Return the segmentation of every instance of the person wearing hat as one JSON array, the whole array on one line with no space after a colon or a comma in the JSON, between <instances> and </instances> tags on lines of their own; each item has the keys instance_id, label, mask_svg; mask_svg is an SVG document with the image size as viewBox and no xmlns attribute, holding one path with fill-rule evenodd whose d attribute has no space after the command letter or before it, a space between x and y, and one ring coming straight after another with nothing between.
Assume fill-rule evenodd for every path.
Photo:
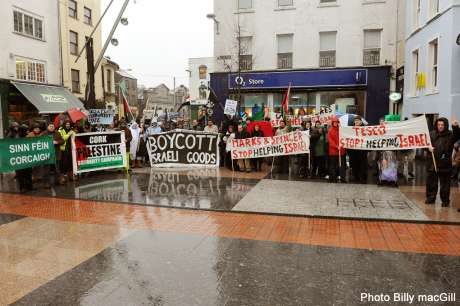
<instances>
[{"instance_id":1,"label":"person wearing hat","mask_svg":"<svg viewBox=\"0 0 460 306\"><path fill-rule=\"evenodd\" d=\"M367 167L367 156L368 152L364 150L356 150L349 149L347 152L349 156L350 160L350 164L352 171L352 177L355 183L367 183L367 172L368 171ZM363 124L362 117L357 115L354 119L353 124L355 126L362 126Z\"/></svg>"},{"instance_id":2,"label":"person wearing hat","mask_svg":"<svg viewBox=\"0 0 460 306\"><path fill-rule=\"evenodd\" d=\"M120 119L118 131L123 131L125 134L126 154L127 161L126 168L127 171L130 171L130 149L132 138L133 140L132 134L130 129L127 125L127 123L123 118L121 121Z\"/></svg>"}]
</instances>

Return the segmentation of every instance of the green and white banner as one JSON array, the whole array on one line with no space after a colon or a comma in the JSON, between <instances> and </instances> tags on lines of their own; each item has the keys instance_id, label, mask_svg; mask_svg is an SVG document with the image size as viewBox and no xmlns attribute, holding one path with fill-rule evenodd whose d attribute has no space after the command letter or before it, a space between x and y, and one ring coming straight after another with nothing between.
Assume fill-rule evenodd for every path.
<instances>
[{"instance_id":1,"label":"green and white banner","mask_svg":"<svg viewBox=\"0 0 460 306\"><path fill-rule=\"evenodd\" d=\"M124 132L98 132L96 133L92 133L74 134L72 137L72 147L73 169L76 174L80 173L111 169L127 167L127 159L125 137Z\"/></svg>"},{"instance_id":2,"label":"green and white banner","mask_svg":"<svg viewBox=\"0 0 460 306\"><path fill-rule=\"evenodd\" d=\"M17 170L35 167L37 166L55 163L55 150L52 136L43 136L45 137L22 138L0 139L0 172L11 172Z\"/></svg>"}]
</instances>

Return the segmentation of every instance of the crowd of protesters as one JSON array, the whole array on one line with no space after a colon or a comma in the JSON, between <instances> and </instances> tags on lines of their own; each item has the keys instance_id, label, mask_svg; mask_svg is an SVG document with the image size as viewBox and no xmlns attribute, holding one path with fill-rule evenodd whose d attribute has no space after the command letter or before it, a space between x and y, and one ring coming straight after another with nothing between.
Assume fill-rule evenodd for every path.
<instances>
[{"instance_id":1,"label":"crowd of protesters","mask_svg":"<svg viewBox=\"0 0 460 306\"><path fill-rule=\"evenodd\" d=\"M149 136L176 129L187 129L209 133L217 133L221 134L219 146L221 167L243 172L262 171L264 164L276 172L283 174L289 173L291 169L296 168L298 177L327 180L333 182L342 182L367 183L371 167L376 175L378 171L377 161L386 155L382 152L371 152L360 150L346 150L340 146L339 137L340 123L337 118L327 123L303 121L300 127L292 127L281 120L278 127L273 129L273 135L282 135L295 130L306 131L310 136L310 154L290 156L278 156L274 158L264 158L232 160L231 155L232 140L266 136L259 123L232 117L226 116L219 128L211 118L201 118L188 123L180 120L158 122L154 120L142 122L138 120L129 123L123 118L115 118L111 126L92 125L83 121L75 123L64 117L58 119L58 124L52 123L46 125L33 122L29 126L12 122L7 137L11 138L49 136L53 137L56 153L56 164L52 165L16 171L16 177L21 191L33 190L33 183L41 179L48 188L53 184L64 184L77 178L73 172L71 145L71 135L79 133L111 131L123 131L125 135L126 147L129 162L127 169L150 166L146 145ZM460 169L460 130L457 120L453 122L451 132L447 119L441 118L435 121L434 128L430 135L433 147L427 153L435 159L427 158L427 171L426 204L433 204L437 195L438 185L440 185L440 195L444 207L450 204L450 191L451 179L458 180ZM397 172L401 175L405 172L406 179L413 179L415 170L415 150L393 152L399 164ZM364 122L360 116L355 116L353 122L354 126L361 126ZM379 124L386 124L383 120Z\"/></svg>"}]
</instances>

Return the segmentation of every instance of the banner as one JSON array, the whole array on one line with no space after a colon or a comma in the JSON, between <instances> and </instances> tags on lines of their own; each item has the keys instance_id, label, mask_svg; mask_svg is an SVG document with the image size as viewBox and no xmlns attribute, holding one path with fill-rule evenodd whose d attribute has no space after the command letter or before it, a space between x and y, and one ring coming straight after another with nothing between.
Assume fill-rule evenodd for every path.
<instances>
[{"instance_id":1,"label":"banner","mask_svg":"<svg viewBox=\"0 0 460 306\"><path fill-rule=\"evenodd\" d=\"M233 139L232 144L232 159L244 159L268 157L272 156L289 155L304 154L309 153L310 140L308 134L304 132L297 131L283 135L268 137L257 137L245 139Z\"/></svg>"},{"instance_id":2,"label":"banner","mask_svg":"<svg viewBox=\"0 0 460 306\"><path fill-rule=\"evenodd\" d=\"M339 131L340 142L343 147L347 149L364 150L404 150L431 147L431 142L427 122L424 115L417 118L405 121L385 124L380 126L340 127Z\"/></svg>"},{"instance_id":3,"label":"banner","mask_svg":"<svg viewBox=\"0 0 460 306\"><path fill-rule=\"evenodd\" d=\"M93 125L99 124L106 125L111 125L113 122L114 114L113 110L103 109L90 109L89 112L88 118L88 122Z\"/></svg>"},{"instance_id":4,"label":"banner","mask_svg":"<svg viewBox=\"0 0 460 306\"><path fill-rule=\"evenodd\" d=\"M52 136L45 136L43 137L21 138L12 138L0 139L0 172L10 172L23 169L30 168L42 165L51 164L55 164L55 149Z\"/></svg>"},{"instance_id":5,"label":"banner","mask_svg":"<svg viewBox=\"0 0 460 306\"><path fill-rule=\"evenodd\" d=\"M227 99L225 105L224 114L227 115L233 116L236 114L238 101Z\"/></svg>"},{"instance_id":6,"label":"banner","mask_svg":"<svg viewBox=\"0 0 460 306\"><path fill-rule=\"evenodd\" d=\"M175 130L168 132L162 133L149 136L147 146L151 167L158 167L219 167L219 153L218 149L219 135L210 133L186 130Z\"/></svg>"},{"instance_id":7,"label":"banner","mask_svg":"<svg viewBox=\"0 0 460 306\"><path fill-rule=\"evenodd\" d=\"M127 163L126 145L124 132L99 132L95 133L74 134L71 139L72 143L72 148L73 170L76 174L80 173L111 169L126 167Z\"/></svg>"}]
</instances>

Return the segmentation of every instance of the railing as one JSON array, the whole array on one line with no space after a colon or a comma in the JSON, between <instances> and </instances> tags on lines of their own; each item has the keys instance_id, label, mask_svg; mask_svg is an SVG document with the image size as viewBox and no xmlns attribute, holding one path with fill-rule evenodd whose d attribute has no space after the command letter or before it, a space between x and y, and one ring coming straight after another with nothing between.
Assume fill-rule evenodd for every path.
<instances>
[{"instance_id":1,"label":"railing","mask_svg":"<svg viewBox=\"0 0 460 306\"><path fill-rule=\"evenodd\" d=\"M279 53L278 56L278 61L277 65L278 69L291 69L293 66L292 53Z\"/></svg>"},{"instance_id":2,"label":"railing","mask_svg":"<svg viewBox=\"0 0 460 306\"><path fill-rule=\"evenodd\" d=\"M379 65L380 63L380 48L375 48L377 49L368 49L364 50L363 55L363 65L366 66Z\"/></svg>"},{"instance_id":3,"label":"railing","mask_svg":"<svg viewBox=\"0 0 460 306\"><path fill-rule=\"evenodd\" d=\"M336 52L335 50L333 51L320 51L320 59L319 66L322 67L335 67L336 65Z\"/></svg>"}]
</instances>

